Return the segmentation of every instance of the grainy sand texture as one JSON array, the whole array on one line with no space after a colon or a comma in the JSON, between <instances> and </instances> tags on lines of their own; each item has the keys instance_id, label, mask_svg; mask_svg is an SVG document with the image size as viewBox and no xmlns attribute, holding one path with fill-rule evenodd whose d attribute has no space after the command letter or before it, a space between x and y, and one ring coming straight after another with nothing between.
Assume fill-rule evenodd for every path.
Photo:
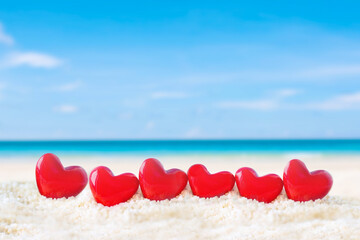
<instances>
[{"instance_id":1,"label":"grainy sand texture","mask_svg":"<svg viewBox=\"0 0 360 240\"><path fill-rule=\"evenodd\" d=\"M111 207L105 207L95 202L88 187L79 196L66 199L47 199L39 194L35 183L34 170L36 160L23 162L1 164L0 176L0 239L7 239L312 239L360 239L360 161L349 157L336 161L335 157L311 156L305 161L311 170L320 168L328 170L334 177L334 187L328 196L321 200L300 203L288 200L284 192L272 203L266 204L240 197L236 187L229 193L219 198L203 199L193 196L188 186L179 197L168 201L154 202L143 198L140 190L130 201ZM184 161L178 158L165 158L164 164L165 168L178 167L186 171L191 164L204 163L212 171L228 170L234 173L239 168L245 166L253 167L261 175L271 172L281 174L287 157L266 160L258 156L256 160L243 156L222 157L223 161L216 161L211 157L201 157L193 156ZM142 159L134 159L127 161L119 159L85 160L68 158L64 160L64 165L70 163L83 165L88 172L99 164L110 166L116 175L128 170L136 173Z\"/></svg>"}]
</instances>

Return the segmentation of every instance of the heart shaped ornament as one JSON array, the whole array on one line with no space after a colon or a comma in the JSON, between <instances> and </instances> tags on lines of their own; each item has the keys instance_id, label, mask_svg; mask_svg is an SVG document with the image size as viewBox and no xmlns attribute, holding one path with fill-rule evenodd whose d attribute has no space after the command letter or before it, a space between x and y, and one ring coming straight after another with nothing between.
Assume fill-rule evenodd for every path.
<instances>
[{"instance_id":1,"label":"heart shaped ornament","mask_svg":"<svg viewBox=\"0 0 360 240\"><path fill-rule=\"evenodd\" d=\"M289 199L296 201L306 201L320 199L326 196L330 190L333 184L333 180L331 176L328 172L324 170L320 170L309 172L305 164L301 161L297 159L294 159L289 162L285 168L283 175L284 186L287 195Z\"/></svg>"},{"instance_id":2,"label":"heart shaped ornament","mask_svg":"<svg viewBox=\"0 0 360 240\"><path fill-rule=\"evenodd\" d=\"M270 174L260 177L257 174L252 168L245 167L238 170L235 175L236 182L240 195L249 199L253 199L262 202L269 203L276 199L281 192L283 187L283 182L279 176L275 174Z\"/></svg>"},{"instance_id":3,"label":"heart shaped ornament","mask_svg":"<svg viewBox=\"0 0 360 240\"><path fill-rule=\"evenodd\" d=\"M194 195L205 198L209 198L223 195L233 189L235 183L235 179L233 174L229 172L225 171L219 172L214 174L210 174L204 165L199 164L195 164L189 168L188 173L189 184Z\"/></svg>"},{"instance_id":4,"label":"heart shaped ornament","mask_svg":"<svg viewBox=\"0 0 360 240\"><path fill-rule=\"evenodd\" d=\"M171 169L165 171L162 164L158 160L153 158L149 158L144 161L141 166L139 172L139 177L140 187L142 191L144 197L153 200L160 200L171 199L179 195L187 185L187 177L186 173L178 169Z\"/></svg>"},{"instance_id":5,"label":"heart shaped ornament","mask_svg":"<svg viewBox=\"0 0 360 240\"><path fill-rule=\"evenodd\" d=\"M90 174L90 179L89 184L94 198L97 202L109 207L120 203L125 202L131 198L137 191L139 185L139 181L135 175L131 173L126 173L116 176L113 175L112 171L108 168L103 166L99 166L93 170Z\"/></svg>"},{"instance_id":6,"label":"heart shaped ornament","mask_svg":"<svg viewBox=\"0 0 360 240\"><path fill-rule=\"evenodd\" d=\"M40 157L36 165L36 169L35 171L37 186L40 193L42 195L49 198L66 198L76 196L84 189L86 185L88 180L86 171L82 168L78 166L71 166L64 168L59 159L55 154L47 153Z\"/></svg>"}]
</instances>

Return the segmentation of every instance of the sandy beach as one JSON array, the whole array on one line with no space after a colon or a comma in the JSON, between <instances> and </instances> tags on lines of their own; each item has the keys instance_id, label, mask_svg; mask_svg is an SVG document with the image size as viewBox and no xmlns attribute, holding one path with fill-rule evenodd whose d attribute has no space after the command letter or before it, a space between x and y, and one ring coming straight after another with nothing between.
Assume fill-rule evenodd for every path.
<instances>
[{"instance_id":1,"label":"sandy beach","mask_svg":"<svg viewBox=\"0 0 360 240\"><path fill-rule=\"evenodd\" d=\"M284 192L272 203L266 204L240 197L236 187L229 193L219 198L201 199L192 195L188 186L181 195L170 201L153 202L143 198L140 190L130 201L113 207L105 207L95 202L88 187L76 198L52 200L47 199L39 194L35 184L34 169L37 159L15 159L6 162L1 159L0 176L0 238L7 239L147 239L269 239L360 239L360 189L357 185L360 181L360 156L312 155L299 156L307 165L310 170L325 169L333 175L334 185L328 196L321 200L299 203L287 199ZM166 168L176 167L186 171L192 164L199 163L206 165L211 172L227 170L233 173L239 168L244 166L253 167L260 176L271 172L282 176L282 171L290 156L285 155L273 156L228 155L220 156L205 156L186 155L182 156L158 156ZM98 165L105 165L111 168L116 175L125 172L138 173L138 169L144 157L108 157L100 159L96 157L74 157L68 156L61 158L64 165L81 165L89 172Z\"/></svg>"},{"instance_id":2,"label":"sandy beach","mask_svg":"<svg viewBox=\"0 0 360 240\"><path fill-rule=\"evenodd\" d=\"M189 1L19 1L0 1L0 240L275 240L360 240L360 13L360 1ZM209 175L206 170L212 173L228 171L214 176ZM258 179L255 173L259 176L275 174Z\"/></svg>"}]
</instances>

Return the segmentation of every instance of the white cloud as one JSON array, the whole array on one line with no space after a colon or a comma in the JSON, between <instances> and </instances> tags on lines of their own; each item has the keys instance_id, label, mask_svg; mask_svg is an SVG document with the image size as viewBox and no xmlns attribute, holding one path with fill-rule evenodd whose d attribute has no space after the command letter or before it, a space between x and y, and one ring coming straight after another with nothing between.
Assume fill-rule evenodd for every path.
<instances>
[{"instance_id":1,"label":"white cloud","mask_svg":"<svg viewBox=\"0 0 360 240\"><path fill-rule=\"evenodd\" d=\"M356 109L360 109L360 91L354 93L343 95L337 96L325 101L312 103L307 105L306 108L320 110L345 110Z\"/></svg>"},{"instance_id":2,"label":"white cloud","mask_svg":"<svg viewBox=\"0 0 360 240\"><path fill-rule=\"evenodd\" d=\"M166 91L163 91L159 92L155 92L151 94L151 98L156 99L183 99L188 97L188 94L187 94L183 92L176 92Z\"/></svg>"},{"instance_id":3,"label":"white cloud","mask_svg":"<svg viewBox=\"0 0 360 240\"><path fill-rule=\"evenodd\" d=\"M289 97L294 96L300 93L300 91L296 89L281 89L277 91L276 90L275 94L280 97Z\"/></svg>"},{"instance_id":4,"label":"white cloud","mask_svg":"<svg viewBox=\"0 0 360 240\"><path fill-rule=\"evenodd\" d=\"M326 111L343 110L347 110L360 109L360 91L354 93L336 96L326 100L308 103L290 104L284 101L284 97L280 98L275 96L274 98L264 99L249 101L225 101L216 103L215 106L219 108L226 109L249 109L254 110L265 111L277 109L296 110L317 110ZM289 94L283 94L283 96L291 96L290 91Z\"/></svg>"},{"instance_id":5,"label":"white cloud","mask_svg":"<svg viewBox=\"0 0 360 240\"><path fill-rule=\"evenodd\" d=\"M3 27L1 23L0 24L0 43L2 43L8 45L12 45L14 44L14 40L13 39L10 35L6 34Z\"/></svg>"},{"instance_id":6,"label":"white cloud","mask_svg":"<svg viewBox=\"0 0 360 240\"><path fill-rule=\"evenodd\" d=\"M61 65L61 61L58 59L50 55L45 54L36 52L16 52L18 53L13 53L9 55L5 62L6 65L12 67L20 66L25 65L33 67L44 68L53 68L58 66Z\"/></svg>"},{"instance_id":7,"label":"white cloud","mask_svg":"<svg viewBox=\"0 0 360 240\"><path fill-rule=\"evenodd\" d=\"M225 101L217 103L216 102L216 107L224 109L243 109L262 110L272 110L278 108L278 102L275 100L269 99L265 99L263 100L243 101Z\"/></svg>"},{"instance_id":8,"label":"white cloud","mask_svg":"<svg viewBox=\"0 0 360 240\"><path fill-rule=\"evenodd\" d=\"M297 95L300 91L301 90L293 89L282 89L274 91L273 91L272 95L268 98L252 100L227 101L224 101L216 103L215 106L219 108L226 109L243 109L260 110L264 111L273 110L279 108L283 99L286 98Z\"/></svg>"},{"instance_id":9,"label":"white cloud","mask_svg":"<svg viewBox=\"0 0 360 240\"><path fill-rule=\"evenodd\" d=\"M33 52L13 52L8 55L2 61L0 67L6 67L27 66L41 68L53 68L58 66L62 64L62 61L55 57L47 54L37 52ZM0 43L8 45L14 45L14 39L4 31L3 25L0 22Z\"/></svg>"},{"instance_id":10,"label":"white cloud","mask_svg":"<svg viewBox=\"0 0 360 240\"><path fill-rule=\"evenodd\" d=\"M73 91L79 88L82 84L80 81L76 81L74 82L67 83L56 87L55 88L56 91L64 92L68 92Z\"/></svg>"},{"instance_id":11,"label":"white cloud","mask_svg":"<svg viewBox=\"0 0 360 240\"><path fill-rule=\"evenodd\" d=\"M306 67L301 69L292 67L281 69L277 69L265 71L244 71L238 74L238 79L242 79L258 81L290 81L288 80L303 81L316 80L316 81L332 79L337 79L343 77L351 77L360 75L360 64L354 63L340 65L330 64L319 66L312 66Z\"/></svg>"},{"instance_id":12,"label":"white cloud","mask_svg":"<svg viewBox=\"0 0 360 240\"><path fill-rule=\"evenodd\" d=\"M228 73L214 73L207 75L198 75L179 78L179 81L189 84L199 84L224 83L238 81L257 81L261 82L268 81L278 82L301 81L318 81L339 79L349 77L360 76L360 64L356 63L350 63L348 64L338 65L332 64L328 64L320 66L310 66L301 68L289 65L288 67L276 68L269 70L263 69L260 71L256 70L240 70L236 72Z\"/></svg>"},{"instance_id":13,"label":"white cloud","mask_svg":"<svg viewBox=\"0 0 360 240\"><path fill-rule=\"evenodd\" d=\"M332 65L320 67L302 71L297 73L298 77L311 78L334 77L349 76L356 75L360 75L360 64L351 64L347 65Z\"/></svg>"},{"instance_id":14,"label":"white cloud","mask_svg":"<svg viewBox=\"0 0 360 240\"><path fill-rule=\"evenodd\" d=\"M59 105L61 106L56 106L54 109L54 111L62 113L67 113L65 114L72 113L76 113L78 111L78 107L77 107L73 105Z\"/></svg>"}]
</instances>

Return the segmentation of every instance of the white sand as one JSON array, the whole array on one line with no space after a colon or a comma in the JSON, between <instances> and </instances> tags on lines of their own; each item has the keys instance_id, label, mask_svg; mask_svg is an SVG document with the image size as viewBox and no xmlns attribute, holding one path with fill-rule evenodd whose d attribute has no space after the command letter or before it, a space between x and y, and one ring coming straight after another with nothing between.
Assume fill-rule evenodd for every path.
<instances>
[{"instance_id":1,"label":"white sand","mask_svg":"<svg viewBox=\"0 0 360 240\"><path fill-rule=\"evenodd\" d=\"M188 188L177 198L169 201L155 202L143 198L140 191L128 202L109 208L96 203L93 199L88 187L76 198L53 200L40 196L35 185L34 168L36 160L32 163L0 163L0 213L0 239L7 239L313 239L360 239L360 161L351 157L343 157L340 162L338 157L309 156L307 160L305 155L303 159L311 169L323 168L329 171L334 177L334 187L325 199L313 202L297 203L287 199L283 194L271 204L265 204L239 197L236 187L228 194L219 198L201 199L192 195ZM203 163L212 171L229 170L234 173L240 167L247 166L254 167L261 175L272 171L280 175L289 157L285 156L273 158L266 156L252 159L248 156L232 156L222 157L222 161L214 161L214 157L203 157L187 156L185 161L181 161L182 158L161 158L166 168L177 167L187 170L190 165L196 163ZM100 164L109 166L116 175L127 170L136 173L143 159L130 159L122 163L108 159L87 159L87 163L75 158L67 158L62 160L66 164L81 164L89 171Z\"/></svg>"}]
</instances>

